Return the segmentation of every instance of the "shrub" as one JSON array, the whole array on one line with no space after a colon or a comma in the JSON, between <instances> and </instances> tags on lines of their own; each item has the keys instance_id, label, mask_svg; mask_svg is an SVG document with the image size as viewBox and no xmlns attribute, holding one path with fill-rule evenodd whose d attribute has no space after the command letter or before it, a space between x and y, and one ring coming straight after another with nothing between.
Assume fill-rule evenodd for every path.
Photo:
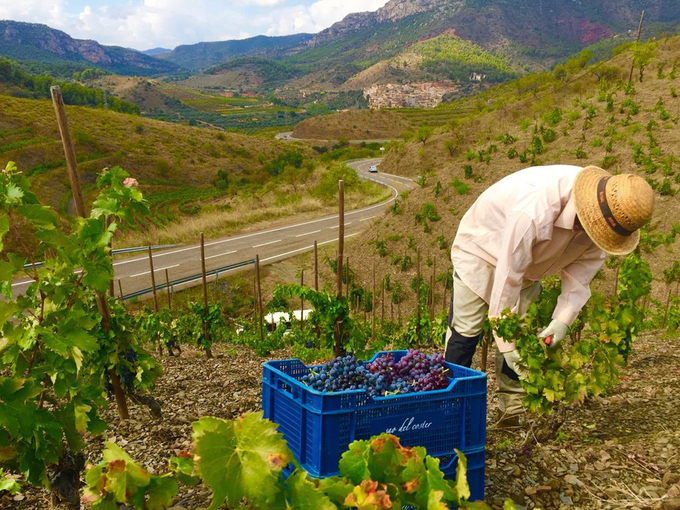
<instances>
[{"instance_id":1,"label":"shrub","mask_svg":"<svg viewBox=\"0 0 680 510\"><path fill-rule=\"evenodd\" d=\"M550 128L545 130L542 137L543 137L543 141L547 143L551 143L555 141L556 139L556 133L552 128L551 130Z\"/></svg>"},{"instance_id":2,"label":"shrub","mask_svg":"<svg viewBox=\"0 0 680 510\"><path fill-rule=\"evenodd\" d=\"M549 125L554 127L558 125L562 121L563 115L563 111L559 108L555 108L543 116L543 120Z\"/></svg>"},{"instance_id":3,"label":"shrub","mask_svg":"<svg viewBox=\"0 0 680 510\"><path fill-rule=\"evenodd\" d=\"M469 185L461 181L457 178L455 178L451 183L451 184L459 195L466 195L469 191Z\"/></svg>"},{"instance_id":4,"label":"shrub","mask_svg":"<svg viewBox=\"0 0 680 510\"><path fill-rule=\"evenodd\" d=\"M464 172L464 177L468 179L472 177L473 175L473 169L471 165L465 165L463 166Z\"/></svg>"},{"instance_id":5,"label":"shrub","mask_svg":"<svg viewBox=\"0 0 680 510\"><path fill-rule=\"evenodd\" d=\"M606 155L601 164L602 169L608 169L615 165L618 161L616 157L611 155Z\"/></svg>"},{"instance_id":6,"label":"shrub","mask_svg":"<svg viewBox=\"0 0 680 510\"><path fill-rule=\"evenodd\" d=\"M663 196L671 196L675 194L673 188L669 179L664 179L660 186L659 184L658 190L659 194Z\"/></svg>"}]
</instances>

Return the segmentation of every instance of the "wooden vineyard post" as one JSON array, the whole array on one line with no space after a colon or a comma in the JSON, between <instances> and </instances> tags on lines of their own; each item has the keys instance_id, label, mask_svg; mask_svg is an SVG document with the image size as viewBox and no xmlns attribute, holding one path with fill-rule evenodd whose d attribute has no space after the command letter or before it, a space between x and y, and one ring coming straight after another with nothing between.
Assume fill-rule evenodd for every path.
<instances>
[{"instance_id":1,"label":"wooden vineyard post","mask_svg":"<svg viewBox=\"0 0 680 510\"><path fill-rule=\"evenodd\" d=\"M420 247L417 250L417 270L416 293L416 344L419 345L421 340L420 333L420 323L421 315L420 298L421 282L420 259Z\"/></svg>"},{"instance_id":2,"label":"wooden vineyard post","mask_svg":"<svg viewBox=\"0 0 680 510\"><path fill-rule=\"evenodd\" d=\"M158 313L159 309L157 293L155 278L155 273L153 264L152 249L150 244L148 250L150 269L150 273L152 285L154 302L154 308L156 313Z\"/></svg>"},{"instance_id":3,"label":"wooden vineyard post","mask_svg":"<svg viewBox=\"0 0 680 510\"><path fill-rule=\"evenodd\" d=\"M636 43L638 43L640 39L641 33L642 28L645 15L645 11L643 10L641 14L641 17L639 23L637 36ZM630 85L631 82L634 69L634 59L632 59L631 66L628 83Z\"/></svg>"},{"instance_id":4,"label":"wooden vineyard post","mask_svg":"<svg viewBox=\"0 0 680 510\"><path fill-rule=\"evenodd\" d=\"M50 89L54 108L60 132L65 155L67 171L70 181L76 214L81 217L86 217L86 213L80 180L77 168L75 150L70 132L60 88L53 85ZM124 420L129 419L126 397L121 385L119 376L114 367L109 370L109 375L120 418ZM98 309L102 318L102 326L106 331L110 331L110 314L106 297L98 294L96 298Z\"/></svg>"},{"instance_id":5,"label":"wooden vineyard post","mask_svg":"<svg viewBox=\"0 0 680 510\"><path fill-rule=\"evenodd\" d=\"M339 302L343 298L342 289L342 271L344 244L344 185L343 180L338 180L339 192L339 224L338 245L337 268L337 298ZM334 353L336 357L341 355L342 345L343 328L342 321L338 320L337 319L335 327L335 340Z\"/></svg>"},{"instance_id":6,"label":"wooden vineyard post","mask_svg":"<svg viewBox=\"0 0 680 510\"><path fill-rule=\"evenodd\" d=\"M349 257L348 257L345 262L346 269L345 272L347 276L346 287L345 291L346 299L349 300L350 292L350 262Z\"/></svg>"},{"instance_id":7,"label":"wooden vineyard post","mask_svg":"<svg viewBox=\"0 0 680 510\"><path fill-rule=\"evenodd\" d=\"M431 288L431 304L430 302L431 309L430 311L431 319L434 320L435 314L435 299L436 295L435 291L436 287L436 255L433 258L433 266Z\"/></svg>"},{"instance_id":8,"label":"wooden vineyard post","mask_svg":"<svg viewBox=\"0 0 680 510\"><path fill-rule=\"evenodd\" d=\"M374 341L375 335L376 313L376 268L374 262L373 269L373 281L372 304L372 330L371 334Z\"/></svg>"},{"instance_id":9,"label":"wooden vineyard post","mask_svg":"<svg viewBox=\"0 0 680 510\"><path fill-rule=\"evenodd\" d=\"M168 307L170 311L172 310L171 295L171 290L169 278L169 274L168 269L165 269L166 283L166 289L167 295Z\"/></svg>"},{"instance_id":10,"label":"wooden vineyard post","mask_svg":"<svg viewBox=\"0 0 680 510\"><path fill-rule=\"evenodd\" d=\"M382 280L381 301L381 328L384 327L385 315L385 279L384 276Z\"/></svg>"},{"instance_id":11,"label":"wooden vineyard post","mask_svg":"<svg viewBox=\"0 0 680 510\"><path fill-rule=\"evenodd\" d=\"M317 242L315 239L314 244L314 261L315 283L315 290L318 291L319 289L319 281L318 260L318 249Z\"/></svg>"},{"instance_id":12,"label":"wooden vineyard post","mask_svg":"<svg viewBox=\"0 0 680 510\"><path fill-rule=\"evenodd\" d=\"M301 297L301 307L300 309L301 313L300 317L301 329L302 329L304 322L304 316L303 312L304 308L304 297ZM304 285L304 269L302 269L301 272L300 286L303 287Z\"/></svg>"},{"instance_id":13,"label":"wooden vineyard post","mask_svg":"<svg viewBox=\"0 0 680 510\"><path fill-rule=\"evenodd\" d=\"M202 274L202 278L204 301L204 316L207 317L209 311L208 298L207 284L205 260L204 233L201 233L201 254ZM203 326L204 332L204 336L206 344L205 350L207 358L213 358L210 345L209 325L206 319L204 317Z\"/></svg>"},{"instance_id":14,"label":"wooden vineyard post","mask_svg":"<svg viewBox=\"0 0 680 510\"><path fill-rule=\"evenodd\" d=\"M488 334L485 333L483 339L482 345L481 362L481 372L487 372L488 355L489 343L490 339Z\"/></svg>"},{"instance_id":15,"label":"wooden vineyard post","mask_svg":"<svg viewBox=\"0 0 680 510\"><path fill-rule=\"evenodd\" d=\"M260 335L261 344L264 344L263 318L262 302L261 289L260 270L259 253L256 256L256 269L257 301L258 321L259 325Z\"/></svg>"},{"instance_id":16,"label":"wooden vineyard post","mask_svg":"<svg viewBox=\"0 0 680 510\"><path fill-rule=\"evenodd\" d=\"M124 296L122 286L121 279L118 279L118 283L120 295L120 299L123 300Z\"/></svg>"}]
</instances>

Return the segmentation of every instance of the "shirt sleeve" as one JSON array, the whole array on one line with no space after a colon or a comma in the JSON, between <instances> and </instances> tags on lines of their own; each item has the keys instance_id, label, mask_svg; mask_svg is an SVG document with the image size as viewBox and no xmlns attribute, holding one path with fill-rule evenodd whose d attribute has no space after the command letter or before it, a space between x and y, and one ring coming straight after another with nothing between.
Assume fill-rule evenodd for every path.
<instances>
[{"instance_id":1,"label":"shirt sleeve","mask_svg":"<svg viewBox=\"0 0 680 510\"><path fill-rule=\"evenodd\" d=\"M554 319L571 326L580 311L591 295L590 283L597 272L603 265L606 255L600 248L593 243L580 257L563 269L561 274L562 290L557 302L553 315Z\"/></svg>"}]
</instances>

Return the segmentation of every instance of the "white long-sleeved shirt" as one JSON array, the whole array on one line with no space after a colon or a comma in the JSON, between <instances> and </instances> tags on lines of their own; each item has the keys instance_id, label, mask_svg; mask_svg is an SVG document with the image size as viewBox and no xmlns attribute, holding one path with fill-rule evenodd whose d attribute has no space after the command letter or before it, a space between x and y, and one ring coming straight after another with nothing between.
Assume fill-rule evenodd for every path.
<instances>
[{"instance_id":1,"label":"white long-sleeved shirt","mask_svg":"<svg viewBox=\"0 0 680 510\"><path fill-rule=\"evenodd\" d=\"M576 214L572 192L573 183L581 167L566 165L554 165L529 168L510 174L484 191L462 218L452 246L451 257L455 272L463 282L489 305L488 317L499 317L506 308L517 314L521 289L544 277L560 273L562 284L562 290L552 317L570 326L590 296L589 284L605 260L606 254L597 247L582 229L575 229ZM516 349L513 343L496 338L501 353Z\"/></svg>"}]
</instances>

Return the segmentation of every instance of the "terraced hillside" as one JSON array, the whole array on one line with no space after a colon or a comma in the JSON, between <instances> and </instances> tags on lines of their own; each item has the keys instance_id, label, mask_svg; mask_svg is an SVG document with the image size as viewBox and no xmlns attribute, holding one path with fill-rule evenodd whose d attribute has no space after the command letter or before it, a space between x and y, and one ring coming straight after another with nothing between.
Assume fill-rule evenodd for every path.
<instances>
[{"instance_id":1,"label":"terraced hillside","mask_svg":"<svg viewBox=\"0 0 680 510\"><path fill-rule=\"evenodd\" d=\"M401 199L391 212L350 246L348 255L351 259L376 262L377 274L389 276L393 288L398 283L401 289L408 289L415 274L416 247L420 247L424 270L428 279L436 263L438 286L436 302L442 307L444 282L450 275L449 250L461 217L480 193L505 175L529 166L555 164L598 165L612 172L635 172L646 178L655 189L657 201L654 217L644 237L650 242L643 245L653 251L643 254L651 263L655 282L654 298L664 300L667 292L662 271L680 257L680 241L676 239L666 248L651 248L665 235L680 231L680 96L680 78L678 74L680 38L674 37L623 51L614 59L588 67L572 66L566 75L558 68L556 72L529 76L490 90L483 96L432 110L441 118L430 134L422 139L392 143L379 170L419 178L420 187ZM599 289L608 290L616 263L614 259L602 270L603 278L594 282ZM632 56L644 53L651 55L641 74L639 63L635 66L632 83L628 85ZM372 263L357 268L361 282L371 282ZM403 300L413 303L414 293L402 290ZM417 112L405 112L414 119Z\"/></svg>"}]
</instances>

